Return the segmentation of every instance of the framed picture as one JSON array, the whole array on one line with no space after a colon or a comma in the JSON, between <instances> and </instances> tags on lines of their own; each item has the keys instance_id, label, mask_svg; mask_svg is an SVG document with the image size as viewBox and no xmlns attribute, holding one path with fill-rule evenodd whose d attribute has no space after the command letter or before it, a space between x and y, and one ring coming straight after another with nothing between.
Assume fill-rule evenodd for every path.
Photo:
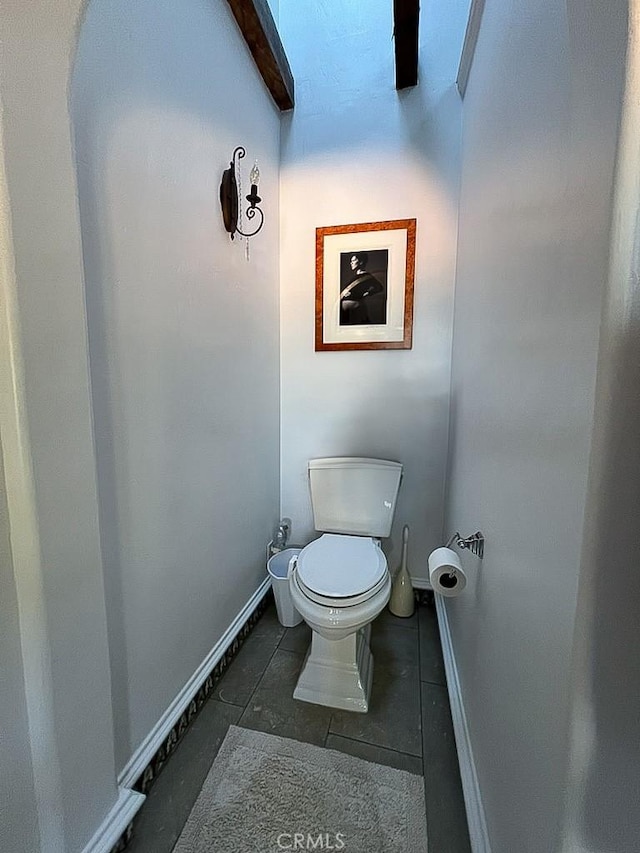
<instances>
[{"instance_id":1,"label":"framed picture","mask_svg":"<svg viewBox=\"0 0 640 853\"><path fill-rule=\"evenodd\" d=\"M397 349L412 349L413 298L415 259L416 218L349 225L316 228L316 314L315 351Z\"/></svg>"}]
</instances>

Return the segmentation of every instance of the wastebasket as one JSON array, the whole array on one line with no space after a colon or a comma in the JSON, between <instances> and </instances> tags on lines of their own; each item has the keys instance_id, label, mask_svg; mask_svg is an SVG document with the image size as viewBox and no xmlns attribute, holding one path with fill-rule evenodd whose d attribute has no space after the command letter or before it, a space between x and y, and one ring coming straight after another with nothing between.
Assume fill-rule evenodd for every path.
<instances>
[{"instance_id":1,"label":"wastebasket","mask_svg":"<svg viewBox=\"0 0 640 853\"><path fill-rule=\"evenodd\" d=\"M301 548L287 548L271 556L267 563L267 570L271 578L272 585L279 622L285 627L294 627L303 621L302 617L294 607L289 588L288 571L289 563L292 557L300 553Z\"/></svg>"}]
</instances>

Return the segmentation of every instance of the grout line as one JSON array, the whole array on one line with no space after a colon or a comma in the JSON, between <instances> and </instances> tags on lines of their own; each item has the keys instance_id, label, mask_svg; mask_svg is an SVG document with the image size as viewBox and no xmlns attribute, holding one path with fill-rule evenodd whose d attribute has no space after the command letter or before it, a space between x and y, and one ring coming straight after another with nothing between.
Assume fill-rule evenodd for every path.
<instances>
[{"instance_id":1,"label":"grout line","mask_svg":"<svg viewBox=\"0 0 640 853\"><path fill-rule=\"evenodd\" d=\"M418 666L419 678L421 681L422 675L422 639L423 641L422 633L421 620L418 612ZM420 717L422 723L422 698L420 698Z\"/></svg>"},{"instance_id":2,"label":"grout line","mask_svg":"<svg viewBox=\"0 0 640 853\"><path fill-rule=\"evenodd\" d=\"M280 644L286 635L288 629L285 629L282 636L274 649L264 670L245 707L247 709L255 694L259 688L269 666L276 652L278 651L298 657L304 657L304 653L301 653L287 649L280 648ZM333 713L329 719L326 731L321 746L326 749L326 741L329 735L330 731L331 720L333 719Z\"/></svg>"},{"instance_id":3,"label":"grout line","mask_svg":"<svg viewBox=\"0 0 640 853\"><path fill-rule=\"evenodd\" d=\"M340 735L334 732L329 732L327 736L331 735L353 743L357 743L375 746L377 748L385 752L395 753L397 755L418 759L419 761L423 762L422 756L417 756L411 753L389 747L385 747L355 738L344 735Z\"/></svg>"},{"instance_id":4,"label":"grout line","mask_svg":"<svg viewBox=\"0 0 640 853\"><path fill-rule=\"evenodd\" d=\"M445 690L447 686L445 682L434 681L428 678L422 678L421 676L420 681L422 683L429 684L435 686L443 687Z\"/></svg>"},{"instance_id":5,"label":"grout line","mask_svg":"<svg viewBox=\"0 0 640 853\"><path fill-rule=\"evenodd\" d=\"M327 725L327 730L326 730L322 746L323 748L327 748L326 745L327 740L329 736L330 730L331 721L333 718L333 714L331 714Z\"/></svg>"},{"instance_id":6,"label":"grout line","mask_svg":"<svg viewBox=\"0 0 640 853\"><path fill-rule=\"evenodd\" d=\"M260 686L275 654L278 649L278 646L276 646L271 654L267 663L255 687L251 693L247 702L243 707L243 711L247 709L252 702L253 698Z\"/></svg>"},{"instance_id":7,"label":"grout line","mask_svg":"<svg viewBox=\"0 0 640 853\"><path fill-rule=\"evenodd\" d=\"M423 759L422 748L422 735L420 741L420 754L418 755L400 750L394 749L392 747L384 746L378 743L359 738L348 738L348 739L379 748L388 750L415 757L422 760ZM338 732L332 731L329 728L329 733L340 737L347 737Z\"/></svg>"},{"instance_id":8,"label":"grout line","mask_svg":"<svg viewBox=\"0 0 640 853\"><path fill-rule=\"evenodd\" d=\"M265 667L261 675L244 708L246 710L250 704L255 694L259 688L270 665L277 651L288 652L284 649L280 649L280 643L285 635L287 628L273 650ZM298 653L292 652L290 654L296 654Z\"/></svg>"},{"instance_id":9,"label":"grout line","mask_svg":"<svg viewBox=\"0 0 640 853\"><path fill-rule=\"evenodd\" d=\"M409 617L397 617L392 614L382 619L379 617L373 620L372 627L379 626L388 626L404 630L418 631L419 627L419 617L416 609L413 616Z\"/></svg>"},{"instance_id":10,"label":"grout line","mask_svg":"<svg viewBox=\"0 0 640 853\"><path fill-rule=\"evenodd\" d=\"M255 692L260 684L264 675L272 660L275 653L279 648L279 644L282 638L281 636L270 655L259 678L255 688L251 693L246 704L241 705L236 702L231 702L223 698L220 694L220 686L217 687L216 691L211 694L213 698L227 705L232 705L240 708L245 709L251 701ZM239 656L242 648L229 665L221 680L219 684L223 686L224 678L231 671ZM251 636L260 623L260 619L252 631Z\"/></svg>"}]
</instances>

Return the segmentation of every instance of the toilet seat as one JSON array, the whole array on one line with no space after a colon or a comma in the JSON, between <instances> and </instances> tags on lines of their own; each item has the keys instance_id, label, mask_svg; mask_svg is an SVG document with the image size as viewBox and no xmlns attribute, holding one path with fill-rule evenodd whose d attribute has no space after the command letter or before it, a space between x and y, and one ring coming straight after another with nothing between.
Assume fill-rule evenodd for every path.
<instances>
[{"instance_id":1,"label":"toilet seat","mask_svg":"<svg viewBox=\"0 0 640 853\"><path fill-rule=\"evenodd\" d=\"M355 596L343 597L324 596L317 593L310 589L296 575L295 580L301 592L310 600L326 607L337 608L345 608L366 602L377 594L384 586L387 580L386 574L379 582L369 589Z\"/></svg>"},{"instance_id":2,"label":"toilet seat","mask_svg":"<svg viewBox=\"0 0 640 853\"><path fill-rule=\"evenodd\" d=\"M340 534L325 534L304 548L298 555L296 569L296 580L302 592L313 601L329 606L347 607L363 602L375 595L384 584L387 577L387 562L378 542L370 537L349 536Z\"/></svg>"}]
</instances>

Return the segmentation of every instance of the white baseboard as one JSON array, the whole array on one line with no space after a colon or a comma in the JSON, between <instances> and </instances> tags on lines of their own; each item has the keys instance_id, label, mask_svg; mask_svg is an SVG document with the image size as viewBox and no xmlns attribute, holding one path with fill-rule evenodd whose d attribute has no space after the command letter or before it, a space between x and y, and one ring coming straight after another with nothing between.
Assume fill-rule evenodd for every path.
<instances>
[{"instance_id":1,"label":"white baseboard","mask_svg":"<svg viewBox=\"0 0 640 853\"><path fill-rule=\"evenodd\" d=\"M473 853L491 853L489 838L469 733L452 642L445 601L440 595L436 594L435 600L449 696L459 763L471 845Z\"/></svg>"},{"instance_id":2,"label":"white baseboard","mask_svg":"<svg viewBox=\"0 0 640 853\"><path fill-rule=\"evenodd\" d=\"M109 853L126 829L146 798L144 794L125 788L120 788L118 799L98 829L85 847L82 853Z\"/></svg>"},{"instance_id":3,"label":"white baseboard","mask_svg":"<svg viewBox=\"0 0 640 853\"><path fill-rule=\"evenodd\" d=\"M271 586L270 576L267 577L232 622L224 634L211 650L138 748L118 776L118 785L126 787L132 786L142 773L153 757L172 728L198 692L209 673L218 662L253 611L258 605Z\"/></svg>"}]
</instances>

